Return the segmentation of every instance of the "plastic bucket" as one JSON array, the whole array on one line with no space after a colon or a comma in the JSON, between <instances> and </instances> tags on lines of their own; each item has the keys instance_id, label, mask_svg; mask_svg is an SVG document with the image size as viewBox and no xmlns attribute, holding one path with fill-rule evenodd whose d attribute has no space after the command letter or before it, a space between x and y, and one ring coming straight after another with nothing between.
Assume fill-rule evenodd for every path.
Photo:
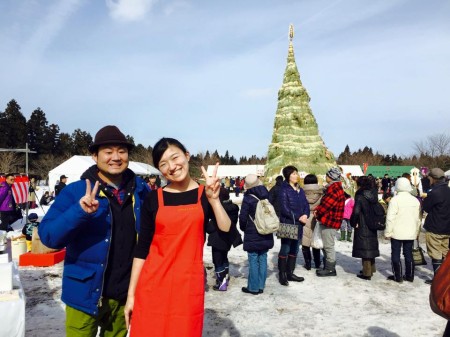
<instances>
[{"instance_id":1,"label":"plastic bucket","mask_svg":"<svg viewBox=\"0 0 450 337\"><path fill-rule=\"evenodd\" d=\"M23 237L23 239L19 239L12 241L11 242L12 259L18 259L20 255L21 255L27 252L27 248L26 241Z\"/></svg>"}]
</instances>

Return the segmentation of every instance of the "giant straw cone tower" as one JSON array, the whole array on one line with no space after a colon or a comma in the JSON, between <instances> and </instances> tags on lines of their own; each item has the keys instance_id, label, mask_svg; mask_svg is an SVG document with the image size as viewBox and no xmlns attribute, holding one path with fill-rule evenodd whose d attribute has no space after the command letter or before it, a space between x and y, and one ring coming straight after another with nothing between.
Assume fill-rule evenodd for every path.
<instances>
[{"instance_id":1,"label":"giant straw cone tower","mask_svg":"<svg viewBox=\"0 0 450 337\"><path fill-rule=\"evenodd\" d=\"M300 79L300 76L295 61L293 44L294 30L293 25L290 25L289 34L289 47L288 51L287 64L284 75L283 83L278 93L278 104L275 117L272 141L269 146L265 174L266 179L274 178L281 173L282 168L288 165L295 165L300 172L318 174L325 174L328 169L336 165L335 159L332 153L328 150L319 134L318 125L309 105L310 98Z\"/></svg>"}]
</instances>

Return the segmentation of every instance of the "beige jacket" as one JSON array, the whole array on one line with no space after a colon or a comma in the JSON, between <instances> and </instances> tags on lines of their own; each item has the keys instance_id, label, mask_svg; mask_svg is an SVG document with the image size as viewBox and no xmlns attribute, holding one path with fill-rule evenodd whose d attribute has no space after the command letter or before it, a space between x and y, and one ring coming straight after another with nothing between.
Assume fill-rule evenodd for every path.
<instances>
[{"instance_id":1,"label":"beige jacket","mask_svg":"<svg viewBox=\"0 0 450 337\"><path fill-rule=\"evenodd\" d=\"M324 191L322 187L317 184L306 184L303 188L305 195L310 207L310 215L306 223L303 228L302 246L309 247L311 246L311 243L316 220L313 216L313 212L319 204Z\"/></svg>"},{"instance_id":2,"label":"beige jacket","mask_svg":"<svg viewBox=\"0 0 450 337\"><path fill-rule=\"evenodd\" d=\"M410 194L410 188L404 188L400 182L399 186L396 186L397 194L389 203L387 214L386 222L385 237L392 238L399 240L413 240L417 238L421 224L420 215L420 204L418 200Z\"/></svg>"}]
</instances>

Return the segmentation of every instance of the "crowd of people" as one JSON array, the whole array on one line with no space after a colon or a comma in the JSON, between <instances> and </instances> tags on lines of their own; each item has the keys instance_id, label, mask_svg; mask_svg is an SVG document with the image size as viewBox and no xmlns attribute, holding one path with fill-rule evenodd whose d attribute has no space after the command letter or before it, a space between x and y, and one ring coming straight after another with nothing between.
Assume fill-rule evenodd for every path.
<instances>
[{"instance_id":1,"label":"crowd of people","mask_svg":"<svg viewBox=\"0 0 450 337\"><path fill-rule=\"evenodd\" d=\"M23 233L29 242L33 229L37 227L42 244L55 249L66 248L61 299L66 305L66 336L83 336L110 335L121 336L164 335L202 336L206 274L203 264L204 243L211 247L215 278L214 291L227 291L230 281L228 254L231 248L242 246L248 257L247 285L241 289L244 294L264 296L268 271L267 256L275 241L275 233L261 234L256 223L257 206L262 199L270 202L280 222L296 228L295 237L282 237L278 258L278 279L280 286L289 286L291 282L302 282L306 279L295 272L301 247L305 270L316 268L316 277L337 277L335 238L340 230L339 240L352 242L352 256L361 260L361 271L355 276L369 282L376 271L376 259L379 255L378 236L380 230L391 243L392 275L388 278L396 282L414 282L414 264L412 253L424 217L427 251L432 260L433 269L436 274L448 252L450 235L450 190L442 170L434 167L428 174L429 186L422 179L420 191L406 175L393 180L386 176L381 180L368 175L349 180L338 167L329 168L324 177L309 174L300 179L298 168L291 165L284 167L280 176L276 177L274 186L269 191L256 174L233 178L218 178L218 163L210 177L202 166L204 183L190 176L189 169L190 154L182 143L172 138L161 138L153 148L153 163L163 176L152 175L145 179L138 177L128 168L129 153L134 147L117 127L108 125L98 131L89 149L96 164L85 171L81 180L66 185L62 175L55 197L47 192L42 196L41 204L52 204L39 225L35 213L31 213ZM14 177L9 177L1 186L0 207L14 207L8 193ZM230 194L243 195L240 207L232 202ZM9 208L2 212L2 225L8 224ZM381 205L383 220L381 226L376 208ZM320 247L316 242L316 232L320 237ZM169 183L162 186L161 178ZM404 265L400 257L403 250Z\"/></svg>"}]
</instances>

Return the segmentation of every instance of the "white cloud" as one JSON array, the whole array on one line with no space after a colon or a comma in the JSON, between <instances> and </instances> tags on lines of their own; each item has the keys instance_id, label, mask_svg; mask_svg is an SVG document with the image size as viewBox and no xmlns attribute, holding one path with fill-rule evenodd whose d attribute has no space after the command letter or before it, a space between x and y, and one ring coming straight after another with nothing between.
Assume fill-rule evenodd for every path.
<instances>
[{"instance_id":1,"label":"white cloud","mask_svg":"<svg viewBox=\"0 0 450 337\"><path fill-rule=\"evenodd\" d=\"M107 7L108 7L110 12L110 16L115 20L123 22L139 21L145 18L157 1L158 0L106 0Z\"/></svg>"},{"instance_id":2,"label":"white cloud","mask_svg":"<svg viewBox=\"0 0 450 337\"><path fill-rule=\"evenodd\" d=\"M190 7L190 5L188 2L184 1L176 1L172 3L169 3L164 9L164 14L166 15L170 15L173 13Z\"/></svg>"}]
</instances>

